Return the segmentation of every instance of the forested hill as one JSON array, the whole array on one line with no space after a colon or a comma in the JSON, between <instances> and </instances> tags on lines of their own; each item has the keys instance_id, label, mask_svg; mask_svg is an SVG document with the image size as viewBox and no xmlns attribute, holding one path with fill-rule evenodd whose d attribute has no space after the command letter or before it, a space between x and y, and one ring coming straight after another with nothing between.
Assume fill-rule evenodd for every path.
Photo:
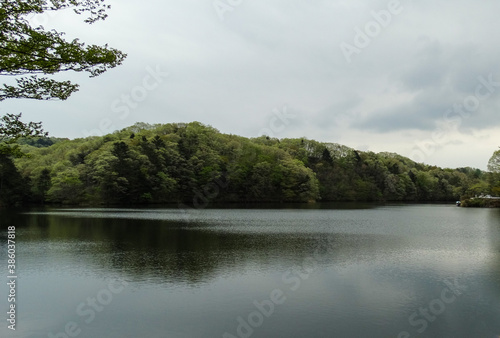
<instances>
[{"instance_id":1,"label":"forested hill","mask_svg":"<svg viewBox=\"0 0 500 338\"><path fill-rule=\"evenodd\" d=\"M469 168L445 169L417 163L397 154L358 151L345 146L305 139L272 139L264 136L252 139L220 133L215 129L197 122L186 124L151 125L140 123L109 135L75 140L49 139L23 141L21 148L32 156L12 160L4 157L1 174L1 204L24 203L53 203L102 205L181 202L196 207L212 202L285 202L336 201L453 201L465 196L488 192L488 173Z\"/></svg>"}]
</instances>

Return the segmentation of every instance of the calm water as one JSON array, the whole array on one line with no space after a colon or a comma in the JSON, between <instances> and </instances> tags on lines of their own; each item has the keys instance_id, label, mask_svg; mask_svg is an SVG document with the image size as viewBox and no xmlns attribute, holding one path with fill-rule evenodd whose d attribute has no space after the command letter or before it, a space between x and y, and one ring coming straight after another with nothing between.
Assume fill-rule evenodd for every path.
<instances>
[{"instance_id":1,"label":"calm water","mask_svg":"<svg viewBox=\"0 0 500 338\"><path fill-rule=\"evenodd\" d=\"M17 331L8 330L6 319L8 286L3 282L0 291L2 312L1 337L201 337L466 337L491 338L500 336L500 210L458 208L452 205L412 205L337 207L319 204L298 209L211 209L185 215L176 209L55 209L1 212L1 265L7 266L6 226L17 226ZM7 270L3 268L3 280L7 282Z\"/></svg>"}]
</instances>

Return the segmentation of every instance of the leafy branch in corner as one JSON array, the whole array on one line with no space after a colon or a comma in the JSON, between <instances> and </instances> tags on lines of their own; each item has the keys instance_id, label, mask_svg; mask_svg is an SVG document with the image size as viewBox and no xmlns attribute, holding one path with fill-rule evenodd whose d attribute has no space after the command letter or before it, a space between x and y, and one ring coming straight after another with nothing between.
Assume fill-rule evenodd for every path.
<instances>
[{"instance_id":1,"label":"leafy branch in corner","mask_svg":"<svg viewBox=\"0 0 500 338\"><path fill-rule=\"evenodd\" d=\"M45 137L49 134L43 130L41 122L33 122L25 123L20 120L22 115L21 113L17 114L6 114L0 118L0 155L7 155L17 157L27 156L21 151L17 142L18 139L28 137Z\"/></svg>"},{"instance_id":2,"label":"leafy branch in corner","mask_svg":"<svg viewBox=\"0 0 500 338\"><path fill-rule=\"evenodd\" d=\"M33 15L41 14L47 11L53 11L71 9L77 14L84 14L88 17L83 21L90 24L107 18L106 10L111 7L102 0L26 0L22 1L0 0L0 76L16 76L16 85L4 84L0 91L0 101L10 98L18 98L44 100L57 99L64 100L78 90L78 85L67 81L58 81L44 77L39 77L40 74L49 75L65 71L86 72L92 77L96 77L108 70L121 64L126 57L125 53L108 46L87 45L76 39L70 41L64 40L64 33L53 30L46 30L43 26L33 27L28 18Z\"/></svg>"}]
</instances>

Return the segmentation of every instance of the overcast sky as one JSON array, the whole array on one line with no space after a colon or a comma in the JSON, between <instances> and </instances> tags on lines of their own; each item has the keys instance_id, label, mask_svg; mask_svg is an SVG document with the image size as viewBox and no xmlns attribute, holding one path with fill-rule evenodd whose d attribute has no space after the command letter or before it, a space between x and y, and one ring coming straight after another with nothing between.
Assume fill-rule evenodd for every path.
<instances>
[{"instance_id":1,"label":"overcast sky","mask_svg":"<svg viewBox=\"0 0 500 338\"><path fill-rule=\"evenodd\" d=\"M34 22L66 32L68 38L78 37L88 44L108 44L127 53L128 57L122 66L111 70L97 78L89 79L85 73L63 74L57 78L73 80L81 85L80 90L65 102L2 101L3 112L22 112L26 120L42 121L51 136L75 138L103 134L132 125L136 122L161 123L201 121L223 132L252 137L265 133L275 137L304 137L321 141L339 143L361 150L396 152L420 162L447 167L471 166L486 169L487 161L500 144L500 43L500 2L496 0L469 1L461 0L378 1L336 0L158 0L152 1L123 0L108 2L112 5L108 20L91 25L84 24L79 16L66 12L32 18Z\"/></svg>"}]
</instances>

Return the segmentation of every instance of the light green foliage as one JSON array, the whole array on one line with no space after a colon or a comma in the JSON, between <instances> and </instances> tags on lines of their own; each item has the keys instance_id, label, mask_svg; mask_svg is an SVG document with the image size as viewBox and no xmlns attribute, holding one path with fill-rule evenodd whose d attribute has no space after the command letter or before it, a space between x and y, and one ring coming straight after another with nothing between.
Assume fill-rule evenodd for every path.
<instances>
[{"instance_id":1,"label":"light green foliage","mask_svg":"<svg viewBox=\"0 0 500 338\"><path fill-rule=\"evenodd\" d=\"M63 33L53 29L48 30L41 26L33 26L29 19L34 15L52 11L71 10L78 15L83 13L86 17L85 22L90 24L107 17L106 11L109 7L104 0L0 0L0 76L4 76L6 82L0 88L0 101L13 98L44 100L56 99L65 100L74 92L78 90L78 85L67 81L56 80L47 76L66 71L86 72L92 77L98 76L108 70L121 64L127 55L108 46L86 45L77 39L66 40ZM75 172L71 165L81 165L86 153L73 153L69 161L55 164L57 156L37 159L37 168L22 162L20 168L24 176L33 179L31 190L31 199L43 202L46 195L53 201L80 202L80 194L71 195L69 191L74 188L86 186L79 178L89 169L83 166ZM9 177L9 184L0 185L0 204L6 204L16 200L25 200L26 195L18 198L8 198L8 194L20 196L19 189L28 184L17 184L17 188L9 187L10 183L15 182L18 174L14 167L10 165L12 157L23 157L33 144L26 139L43 136L37 139L43 141L36 146L44 146L43 142L54 144L46 136L41 127L41 123L24 123L20 120L21 114L7 114L0 119L0 157L4 167L2 179ZM48 173L42 173L40 167L51 167ZM48 189L50 176L52 187ZM23 194L28 195L27 190L23 188ZM37 154L48 154L45 150Z\"/></svg>"},{"instance_id":2,"label":"light green foliage","mask_svg":"<svg viewBox=\"0 0 500 338\"><path fill-rule=\"evenodd\" d=\"M280 184L281 191L284 201L297 202L315 201L319 196L319 184L314 173L310 168L306 168L300 160L294 159L286 159L279 162L279 173L281 177Z\"/></svg>"},{"instance_id":3,"label":"light green foliage","mask_svg":"<svg viewBox=\"0 0 500 338\"><path fill-rule=\"evenodd\" d=\"M201 205L207 201L242 202L305 202L317 200L329 201L453 201L489 188L487 174L473 168L445 169L419 164L397 154L362 152L344 146L303 139L287 139L281 140L263 137L252 139L219 133L216 129L197 122L185 124L150 125L141 123L106 136L72 140L59 140L48 147L23 145L23 150L31 152L31 158L16 158L16 164L23 179L31 184L32 202L48 201L55 203L124 204L183 202L188 205Z\"/></svg>"},{"instance_id":4,"label":"light green foliage","mask_svg":"<svg viewBox=\"0 0 500 338\"><path fill-rule=\"evenodd\" d=\"M107 70L121 64L126 55L120 51L107 46L87 45L76 39L70 41L64 40L64 33L46 29L42 26L34 27L28 19L32 16L46 12L63 10L68 9L77 14L83 14L87 16L84 22L91 23L107 18L106 10L110 7L102 0L0 0L0 75L9 80L0 87L0 101L11 98L18 98L44 100L55 99L66 100L79 86L68 81L61 81L38 75L50 75L65 71L86 72L92 77L98 76ZM24 123L20 121L21 114L7 114L0 119L0 154L17 157L24 155L16 142L21 138L28 138L46 135L41 128L41 123ZM14 85L11 80L16 81Z\"/></svg>"},{"instance_id":5,"label":"light green foliage","mask_svg":"<svg viewBox=\"0 0 500 338\"><path fill-rule=\"evenodd\" d=\"M62 202L66 203L73 204L80 202L81 192L82 192L83 184L80 178L80 171L76 168L68 168L66 171L62 171L55 175L52 179L51 186L47 193L48 201L55 202Z\"/></svg>"},{"instance_id":6,"label":"light green foliage","mask_svg":"<svg viewBox=\"0 0 500 338\"><path fill-rule=\"evenodd\" d=\"M488 170L495 173L500 173L500 150L496 150L490 159L488 163Z\"/></svg>"},{"instance_id":7,"label":"light green foliage","mask_svg":"<svg viewBox=\"0 0 500 338\"><path fill-rule=\"evenodd\" d=\"M492 194L496 196L500 196L500 150L496 150L490 159L488 163L488 168L491 172L489 178L489 183L491 187L491 194Z\"/></svg>"},{"instance_id":8,"label":"light green foliage","mask_svg":"<svg viewBox=\"0 0 500 338\"><path fill-rule=\"evenodd\" d=\"M487 182L481 181L483 182L476 183L470 186L467 192L468 192L469 195L473 196L480 195L484 195L488 193L489 189Z\"/></svg>"}]
</instances>

